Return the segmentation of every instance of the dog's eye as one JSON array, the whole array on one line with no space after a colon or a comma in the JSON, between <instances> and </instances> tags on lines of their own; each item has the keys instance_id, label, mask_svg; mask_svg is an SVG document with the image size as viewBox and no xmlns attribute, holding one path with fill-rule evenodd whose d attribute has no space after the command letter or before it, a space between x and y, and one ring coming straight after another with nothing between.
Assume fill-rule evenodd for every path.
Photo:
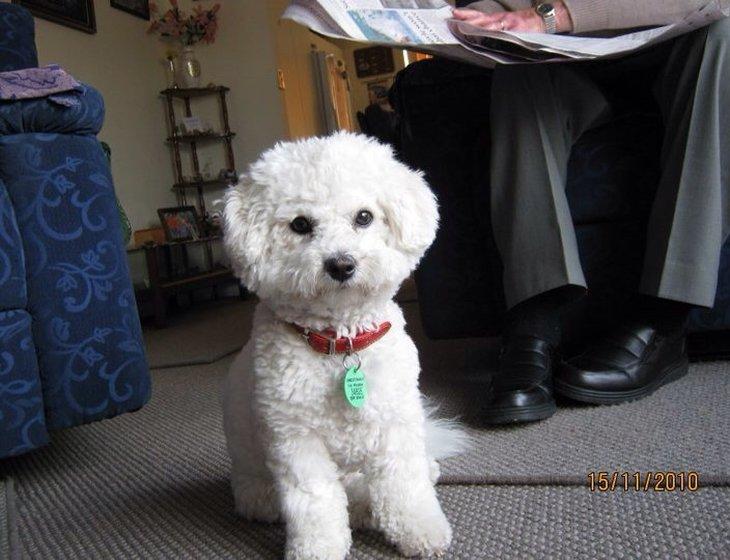
<instances>
[{"instance_id":1,"label":"dog's eye","mask_svg":"<svg viewBox=\"0 0 730 560\"><path fill-rule=\"evenodd\" d=\"M373 215L370 211L366 210L359 210L355 218L355 224L360 227L367 227L372 223L373 219Z\"/></svg>"},{"instance_id":2,"label":"dog's eye","mask_svg":"<svg viewBox=\"0 0 730 560\"><path fill-rule=\"evenodd\" d=\"M300 235L305 235L312 232L313 228L312 224L309 219L303 216L298 216L290 222L290 226L291 230Z\"/></svg>"}]
</instances>

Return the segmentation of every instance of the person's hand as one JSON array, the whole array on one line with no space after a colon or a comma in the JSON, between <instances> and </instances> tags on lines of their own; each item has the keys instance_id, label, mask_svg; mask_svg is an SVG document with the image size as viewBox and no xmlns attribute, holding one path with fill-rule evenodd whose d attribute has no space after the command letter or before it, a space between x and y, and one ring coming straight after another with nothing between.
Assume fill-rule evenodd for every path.
<instances>
[{"instance_id":1,"label":"person's hand","mask_svg":"<svg viewBox=\"0 0 730 560\"><path fill-rule=\"evenodd\" d=\"M543 19L534 9L528 9L517 11L509 11L497 12L488 14L477 10L465 9L454 9L453 18L484 29L494 31L512 31L542 33L546 31ZM572 21L569 13L563 2L554 2L556 12L557 26L557 32L570 32L573 28Z\"/></svg>"}]
</instances>

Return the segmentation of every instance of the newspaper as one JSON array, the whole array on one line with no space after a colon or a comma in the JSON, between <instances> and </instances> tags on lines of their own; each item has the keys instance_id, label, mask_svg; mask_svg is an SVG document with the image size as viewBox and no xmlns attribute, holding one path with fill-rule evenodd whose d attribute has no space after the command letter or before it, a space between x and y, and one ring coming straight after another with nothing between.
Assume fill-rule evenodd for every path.
<instances>
[{"instance_id":1,"label":"newspaper","mask_svg":"<svg viewBox=\"0 0 730 560\"><path fill-rule=\"evenodd\" d=\"M485 66L493 66L497 63L558 62L622 56L683 34L730 15L730 0L710 0L700 9L676 23L608 37L592 37L569 35L485 30L452 18L452 7L442 0L293 0L282 16L308 27L318 33L331 37L418 50Z\"/></svg>"}]
</instances>

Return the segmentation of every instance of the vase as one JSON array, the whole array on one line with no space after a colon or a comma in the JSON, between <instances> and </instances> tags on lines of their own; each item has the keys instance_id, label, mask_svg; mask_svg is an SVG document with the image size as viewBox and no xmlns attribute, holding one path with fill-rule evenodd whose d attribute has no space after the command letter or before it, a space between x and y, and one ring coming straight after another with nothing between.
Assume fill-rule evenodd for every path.
<instances>
[{"instance_id":1,"label":"vase","mask_svg":"<svg viewBox=\"0 0 730 560\"><path fill-rule=\"evenodd\" d=\"M178 84L179 70L178 72L179 62L178 56L168 55L165 60L165 71L167 86L169 88L175 88L179 87Z\"/></svg>"},{"instance_id":2,"label":"vase","mask_svg":"<svg viewBox=\"0 0 730 560\"><path fill-rule=\"evenodd\" d=\"M200 63L195 56L195 50L190 46L186 46L183 50L180 59L180 72L179 85L184 88L196 88L200 87L201 66Z\"/></svg>"}]
</instances>

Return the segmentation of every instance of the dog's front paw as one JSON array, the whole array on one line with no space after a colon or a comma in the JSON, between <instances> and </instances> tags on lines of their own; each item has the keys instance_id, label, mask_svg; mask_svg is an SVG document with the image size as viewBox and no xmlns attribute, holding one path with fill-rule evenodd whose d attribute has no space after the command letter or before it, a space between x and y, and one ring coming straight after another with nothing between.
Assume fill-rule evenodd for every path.
<instances>
[{"instance_id":1,"label":"dog's front paw","mask_svg":"<svg viewBox=\"0 0 730 560\"><path fill-rule=\"evenodd\" d=\"M286 547L286 560L345 560L351 546L351 536L348 531L347 535L322 534L316 535L299 536L288 539Z\"/></svg>"},{"instance_id":2,"label":"dog's front paw","mask_svg":"<svg viewBox=\"0 0 730 560\"><path fill-rule=\"evenodd\" d=\"M415 512L402 522L399 528L389 535L403 555L409 557L441 557L450 546L452 538L452 531L449 523L439 506L430 511L423 511Z\"/></svg>"}]
</instances>

